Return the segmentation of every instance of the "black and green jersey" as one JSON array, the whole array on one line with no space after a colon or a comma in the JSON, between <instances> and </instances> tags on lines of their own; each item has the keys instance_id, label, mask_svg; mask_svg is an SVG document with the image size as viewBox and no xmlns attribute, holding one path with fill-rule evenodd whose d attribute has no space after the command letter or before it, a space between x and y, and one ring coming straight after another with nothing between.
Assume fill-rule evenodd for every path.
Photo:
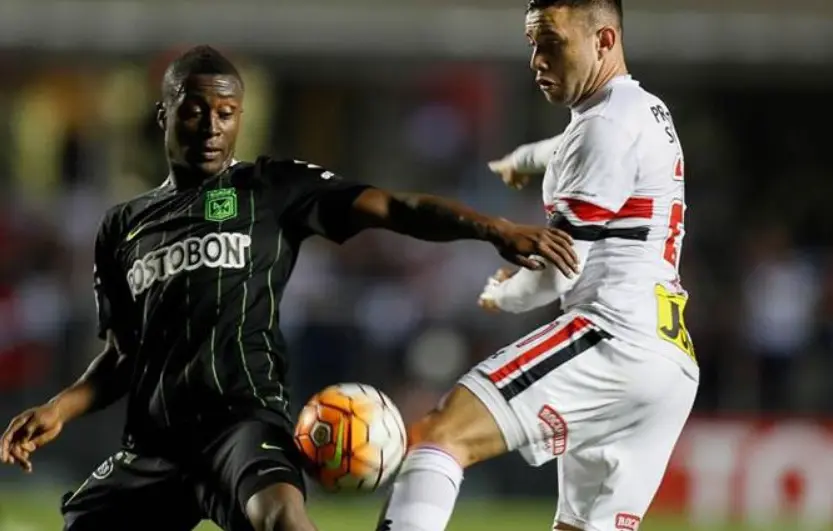
<instances>
[{"instance_id":1,"label":"black and green jersey","mask_svg":"<svg viewBox=\"0 0 833 531\"><path fill-rule=\"evenodd\" d=\"M109 210L101 225L95 245L95 288L101 337L111 329L124 349L136 359L129 399L126 435L133 440L172 428L182 428L210 416L231 411L271 410L289 419L287 407L289 398L285 383L287 364L285 341L279 329L279 304L303 240L314 233L340 243L355 234L347 218L352 202L367 186L341 180L331 172L302 161L278 160L262 157L254 163L240 162L194 189L178 189L170 182Z\"/></svg>"}]
</instances>

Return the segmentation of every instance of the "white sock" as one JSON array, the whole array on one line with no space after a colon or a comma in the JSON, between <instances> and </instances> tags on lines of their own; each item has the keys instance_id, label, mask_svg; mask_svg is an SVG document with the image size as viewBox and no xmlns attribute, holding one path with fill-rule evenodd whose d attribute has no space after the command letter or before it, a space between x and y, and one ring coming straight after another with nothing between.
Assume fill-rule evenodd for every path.
<instances>
[{"instance_id":1,"label":"white sock","mask_svg":"<svg viewBox=\"0 0 833 531\"><path fill-rule=\"evenodd\" d=\"M411 451L406 458L394 482L390 496L376 531L445 531L451 516L463 477L463 470L452 456L440 449L429 446L420 446Z\"/></svg>"}]
</instances>

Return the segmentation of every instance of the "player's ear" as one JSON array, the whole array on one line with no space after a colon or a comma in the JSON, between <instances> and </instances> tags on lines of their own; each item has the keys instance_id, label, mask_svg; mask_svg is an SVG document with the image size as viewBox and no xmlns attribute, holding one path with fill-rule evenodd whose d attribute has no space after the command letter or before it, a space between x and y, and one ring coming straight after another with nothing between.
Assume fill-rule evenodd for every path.
<instances>
[{"instance_id":1,"label":"player's ear","mask_svg":"<svg viewBox=\"0 0 833 531\"><path fill-rule=\"evenodd\" d=\"M163 130L165 129L166 117L166 110L163 102L160 101L155 104L156 110L156 121L158 126Z\"/></svg>"},{"instance_id":2,"label":"player's ear","mask_svg":"<svg viewBox=\"0 0 833 531\"><path fill-rule=\"evenodd\" d=\"M605 26L598 31L597 36L598 55L600 60L604 53L610 52L614 47L616 43L617 37L615 30L609 26Z\"/></svg>"}]
</instances>

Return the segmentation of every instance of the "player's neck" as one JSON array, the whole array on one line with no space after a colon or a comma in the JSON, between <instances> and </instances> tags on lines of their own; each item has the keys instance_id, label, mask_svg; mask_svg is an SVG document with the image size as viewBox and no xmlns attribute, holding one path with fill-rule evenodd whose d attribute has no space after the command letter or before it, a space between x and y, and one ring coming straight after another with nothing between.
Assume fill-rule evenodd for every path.
<instances>
[{"instance_id":1,"label":"player's neck","mask_svg":"<svg viewBox=\"0 0 833 531\"><path fill-rule=\"evenodd\" d=\"M200 172L195 172L186 168L176 166L172 165L170 169L169 179L176 189L183 190L191 189L200 187L205 181L211 178L211 176Z\"/></svg>"},{"instance_id":2,"label":"player's neck","mask_svg":"<svg viewBox=\"0 0 833 531\"><path fill-rule=\"evenodd\" d=\"M178 189L191 189L200 187L207 181L227 171L229 167L233 166L237 161L231 158L223 167L220 171L213 174L207 174L203 172L194 170L190 168L169 162L169 175L168 180Z\"/></svg>"},{"instance_id":3,"label":"player's neck","mask_svg":"<svg viewBox=\"0 0 833 531\"><path fill-rule=\"evenodd\" d=\"M628 70L626 65L623 60L617 60L603 64L599 71L588 83L588 87L583 96L570 107L574 108L578 107L582 104L605 88L610 82L619 77L628 75Z\"/></svg>"}]
</instances>

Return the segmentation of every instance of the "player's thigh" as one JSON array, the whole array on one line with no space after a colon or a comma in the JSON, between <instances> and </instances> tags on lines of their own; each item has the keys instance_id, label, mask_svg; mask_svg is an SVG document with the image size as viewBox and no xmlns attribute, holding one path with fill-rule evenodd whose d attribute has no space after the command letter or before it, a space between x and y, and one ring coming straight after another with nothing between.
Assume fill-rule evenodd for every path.
<instances>
[{"instance_id":1,"label":"player's thigh","mask_svg":"<svg viewBox=\"0 0 833 531\"><path fill-rule=\"evenodd\" d=\"M627 422L623 405L629 384L612 375L609 335L585 318L569 314L537 330L482 362L463 378L460 383L470 389L486 406L499 426L509 451L518 450L531 465L539 466L571 449L578 448L601 435L615 424Z\"/></svg>"},{"instance_id":2,"label":"player's thigh","mask_svg":"<svg viewBox=\"0 0 833 531\"><path fill-rule=\"evenodd\" d=\"M174 465L160 458L141 456L125 451L120 451L104 461L79 488L63 496L61 508L65 531L98 531L106 529L116 529L126 531L146 531L151 528L157 531L189 531L197 525L201 518L192 487Z\"/></svg>"},{"instance_id":3,"label":"player's thigh","mask_svg":"<svg viewBox=\"0 0 833 531\"><path fill-rule=\"evenodd\" d=\"M639 415L631 418L631 423L563 456L559 461L559 474L560 494L556 520L593 531L607 531L636 529L654 497L663 477L672 452L691 410L698 385L673 362L657 357L651 372L656 380L645 383L657 386L651 402L636 401L631 405Z\"/></svg>"},{"instance_id":4,"label":"player's thigh","mask_svg":"<svg viewBox=\"0 0 833 531\"><path fill-rule=\"evenodd\" d=\"M235 424L223 432L203 450L202 462L208 476L207 481L200 483L200 495L205 512L216 523L228 531L251 530L253 517L259 515L265 518L287 515L297 518L299 511L303 513L305 490L301 456L295 445L289 428L281 423L275 423L260 419L248 419ZM265 496L255 496L265 492L270 493Z\"/></svg>"}]
</instances>

